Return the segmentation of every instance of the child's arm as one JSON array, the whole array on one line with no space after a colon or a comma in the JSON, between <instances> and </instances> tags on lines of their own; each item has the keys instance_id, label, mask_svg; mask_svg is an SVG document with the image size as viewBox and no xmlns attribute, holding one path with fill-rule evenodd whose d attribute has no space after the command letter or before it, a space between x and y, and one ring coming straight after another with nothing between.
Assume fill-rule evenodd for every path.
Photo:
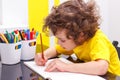
<instances>
[{"instance_id":1,"label":"child's arm","mask_svg":"<svg viewBox=\"0 0 120 80\"><path fill-rule=\"evenodd\" d=\"M93 61L84 63L65 63L65 62L58 59L53 60L50 64L49 62L48 66L47 64L46 71L50 72L58 70L59 71L72 72L76 73L80 73L94 75L103 75L107 72L108 68L108 62L104 60Z\"/></svg>"},{"instance_id":2,"label":"child's arm","mask_svg":"<svg viewBox=\"0 0 120 80\"><path fill-rule=\"evenodd\" d=\"M70 65L66 68L66 71L70 72L81 73L87 74L100 75L104 75L108 70L108 62L105 60L98 60L96 61L92 61L84 63L78 63Z\"/></svg>"},{"instance_id":3,"label":"child's arm","mask_svg":"<svg viewBox=\"0 0 120 80\"><path fill-rule=\"evenodd\" d=\"M55 48L56 47L52 47L48 48L48 49L44 51L44 57L46 57L48 59L54 57L56 57L58 54Z\"/></svg>"}]
</instances>

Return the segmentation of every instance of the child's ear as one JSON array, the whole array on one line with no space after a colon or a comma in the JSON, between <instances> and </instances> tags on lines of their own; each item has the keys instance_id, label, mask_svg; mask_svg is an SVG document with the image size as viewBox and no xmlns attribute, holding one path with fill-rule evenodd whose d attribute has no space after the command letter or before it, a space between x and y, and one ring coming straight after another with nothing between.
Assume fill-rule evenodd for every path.
<instances>
[{"instance_id":1,"label":"child's ear","mask_svg":"<svg viewBox=\"0 0 120 80\"><path fill-rule=\"evenodd\" d=\"M79 36L82 37L84 36L84 33L82 32L80 32Z\"/></svg>"},{"instance_id":2,"label":"child's ear","mask_svg":"<svg viewBox=\"0 0 120 80\"><path fill-rule=\"evenodd\" d=\"M82 32L80 32L78 39L79 42L82 43L84 42L85 38L85 34Z\"/></svg>"}]
</instances>

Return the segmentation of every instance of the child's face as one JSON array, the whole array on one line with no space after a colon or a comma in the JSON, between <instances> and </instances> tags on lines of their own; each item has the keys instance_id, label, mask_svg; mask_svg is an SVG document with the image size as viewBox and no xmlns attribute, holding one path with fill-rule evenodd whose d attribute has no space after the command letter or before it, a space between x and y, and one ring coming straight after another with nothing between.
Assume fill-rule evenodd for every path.
<instances>
[{"instance_id":1,"label":"child's face","mask_svg":"<svg viewBox=\"0 0 120 80\"><path fill-rule=\"evenodd\" d=\"M65 32L65 30L61 30L57 32L56 35L55 35L58 40L58 44L62 47L67 50L73 50L76 46L76 45L72 38L70 39L67 38Z\"/></svg>"}]
</instances>

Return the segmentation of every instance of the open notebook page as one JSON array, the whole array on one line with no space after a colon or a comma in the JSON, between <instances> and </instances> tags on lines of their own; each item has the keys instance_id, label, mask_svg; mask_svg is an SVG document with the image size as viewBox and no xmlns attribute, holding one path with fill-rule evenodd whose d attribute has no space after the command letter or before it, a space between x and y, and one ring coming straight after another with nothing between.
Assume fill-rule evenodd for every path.
<instances>
[{"instance_id":1,"label":"open notebook page","mask_svg":"<svg viewBox=\"0 0 120 80\"><path fill-rule=\"evenodd\" d=\"M34 61L26 61L28 62L24 62L24 64L34 71L45 79L48 78L52 79L53 80L105 80L105 79L99 76L90 75L84 74L73 73L67 72L48 72L44 71L46 67L47 66L37 66ZM69 63L71 62L63 58L61 58L59 59L65 62ZM50 59L52 60L48 60L47 64L51 61L54 59Z\"/></svg>"}]
</instances>

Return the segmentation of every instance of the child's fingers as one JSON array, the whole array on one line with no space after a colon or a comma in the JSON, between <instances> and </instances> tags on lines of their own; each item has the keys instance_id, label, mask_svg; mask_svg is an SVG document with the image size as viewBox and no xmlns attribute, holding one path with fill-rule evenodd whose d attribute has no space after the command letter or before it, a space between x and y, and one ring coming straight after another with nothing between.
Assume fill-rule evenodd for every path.
<instances>
[{"instance_id":1,"label":"child's fingers","mask_svg":"<svg viewBox=\"0 0 120 80\"><path fill-rule=\"evenodd\" d=\"M35 57L35 63L40 66L44 66L46 62L46 60L42 59L42 58L41 54L36 54Z\"/></svg>"}]
</instances>

